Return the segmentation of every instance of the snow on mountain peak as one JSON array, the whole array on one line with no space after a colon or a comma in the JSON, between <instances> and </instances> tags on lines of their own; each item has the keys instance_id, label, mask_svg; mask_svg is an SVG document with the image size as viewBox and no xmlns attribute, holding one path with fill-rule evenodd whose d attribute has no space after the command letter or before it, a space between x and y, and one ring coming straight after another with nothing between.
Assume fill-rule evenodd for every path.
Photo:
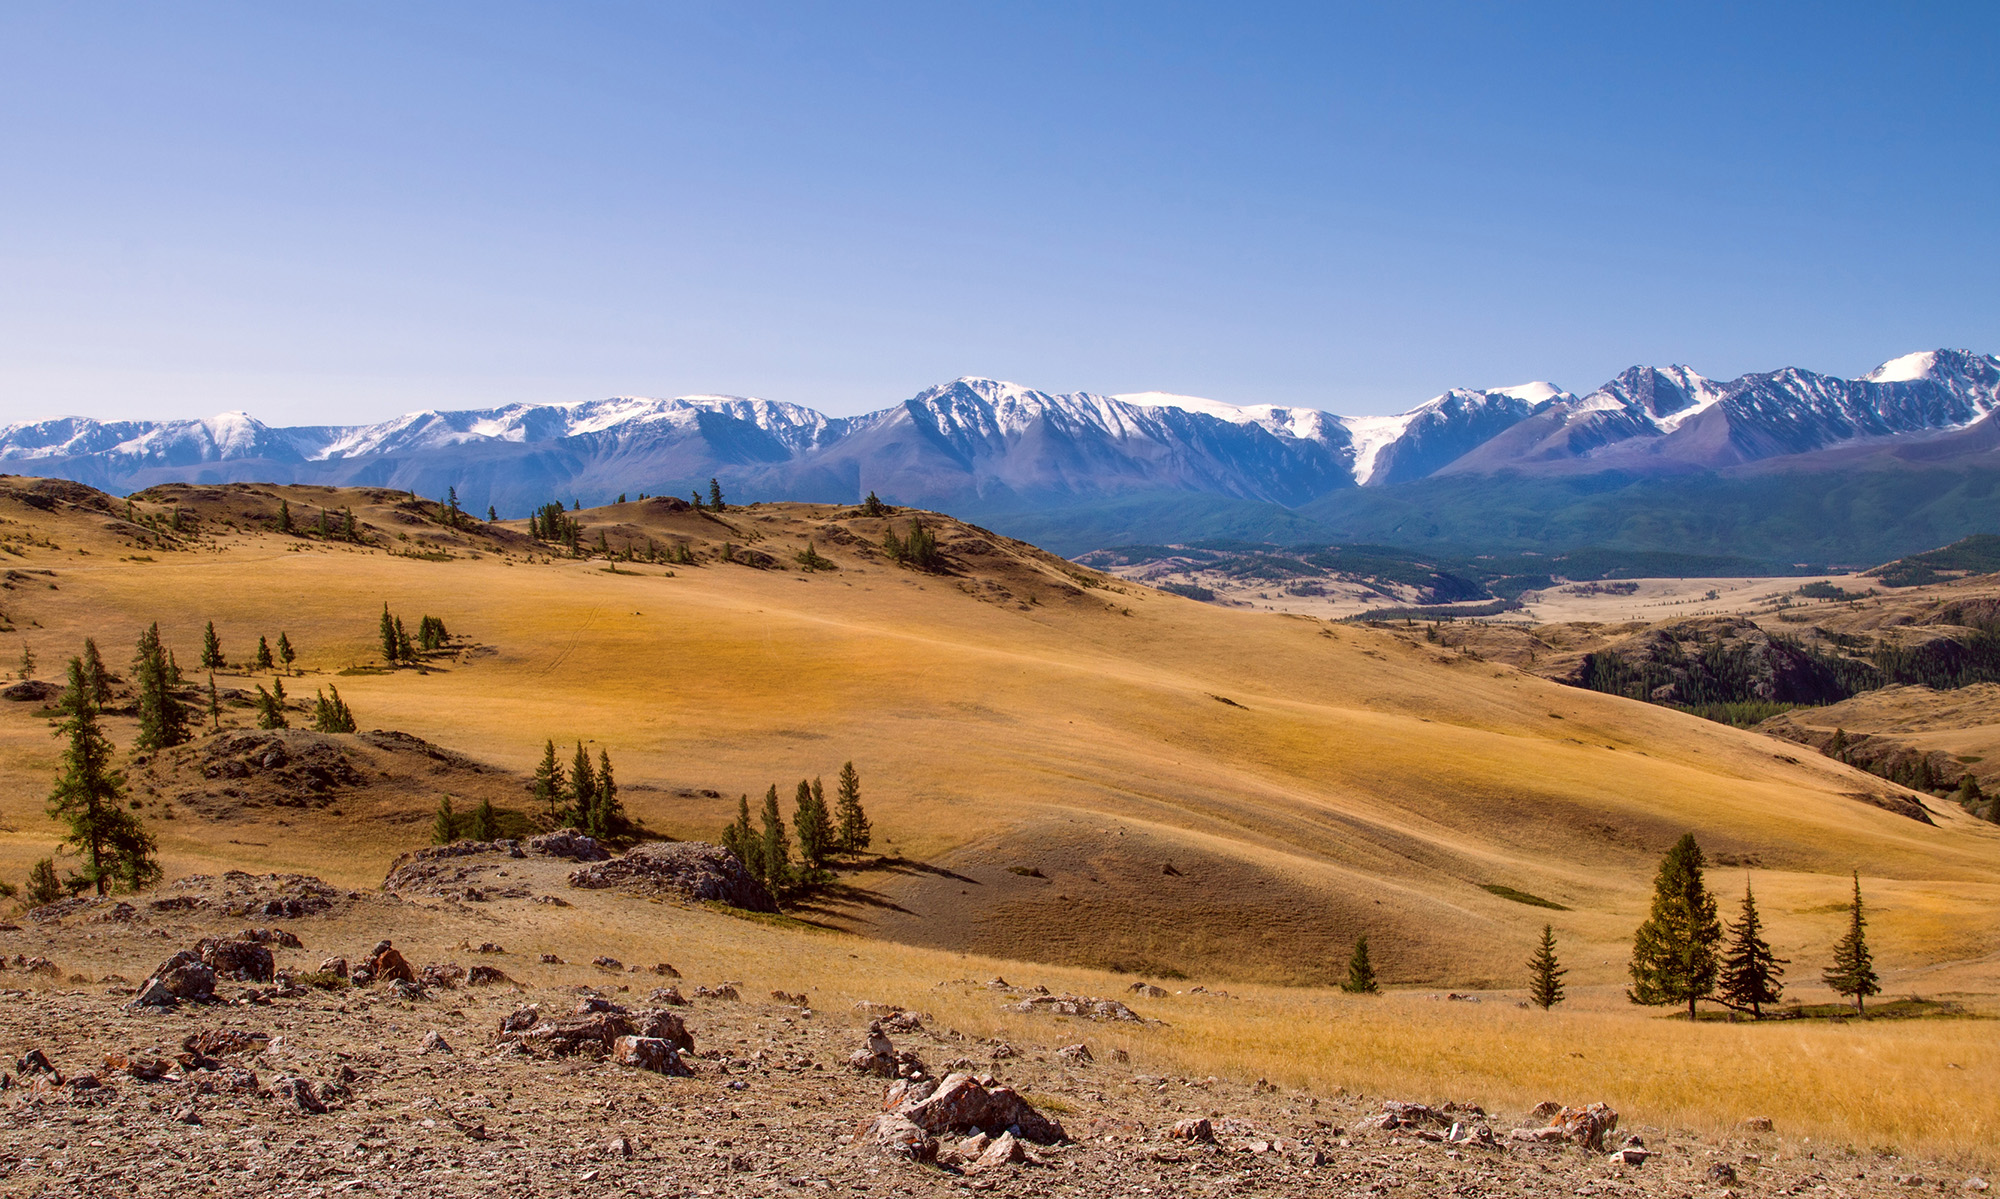
<instances>
[{"instance_id":1,"label":"snow on mountain peak","mask_svg":"<svg viewBox=\"0 0 2000 1199\"><path fill-rule=\"evenodd\" d=\"M1500 388L1490 389L1491 394L1508 396L1531 403L1539 403L1565 394L1562 389L1547 381L1534 381L1523 384Z\"/></svg>"},{"instance_id":2,"label":"snow on mountain peak","mask_svg":"<svg viewBox=\"0 0 2000 1199\"><path fill-rule=\"evenodd\" d=\"M1907 354L1885 362L1862 377L1863 381L1878 383L1908 382L1928 378L1937 366L1938 351L1924 351Z\"/></svg>"}]
</instances>

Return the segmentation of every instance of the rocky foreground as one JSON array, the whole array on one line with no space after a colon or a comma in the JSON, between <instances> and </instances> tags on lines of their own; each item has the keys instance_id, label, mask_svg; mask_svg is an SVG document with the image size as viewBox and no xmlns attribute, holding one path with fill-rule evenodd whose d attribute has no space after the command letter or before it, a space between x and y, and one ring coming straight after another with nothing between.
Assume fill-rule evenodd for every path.
<instances>
[{"instance_id":1,"label":"rocky foreground","mask_svg":"<svg viewBox=\"0 0 2000 1199\"><path fill-rule=\"evenodd\" d=\"M1044 1043L1005 1044L962 1034L921 1013L873 1003L819 1011L808 993L752 994L735 979L683 979L671 962L625 963L591 945L562 956L509 952L499 888L524 905L565 903L554 891L578 858L490 849L422 860L404 882L476 891L438 904L278 875L188 879L134 902L67 900L0 929L0 1193L28 1195L694 1195L988 1193L1011 1195L1735 1195L1984 1190L1979 1178L1890 1158L1802 1152L1758 1126L1725 1140L1638 1126L1582 1096L1517 1113L1283 1091L1266 1083L1154 1076L1091 1043L1100 1022L1143 1019L1119 1001L987 982L993 1002L1048 1020ZM574 886L604 886L606 871L584 871Z\"/></svg>"}]
</instances>

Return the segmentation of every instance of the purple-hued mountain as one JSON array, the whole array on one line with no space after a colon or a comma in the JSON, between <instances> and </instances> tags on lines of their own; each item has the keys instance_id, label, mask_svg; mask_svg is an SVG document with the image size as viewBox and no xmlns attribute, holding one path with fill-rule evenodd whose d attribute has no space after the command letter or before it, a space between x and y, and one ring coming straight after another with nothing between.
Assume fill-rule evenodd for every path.
<instances>
[{"instance_id":1,"label":"purple-hued mountain","mask_svg":"<svg viewBox=\"0 0 2000 1199\"><path fill-rule=\"evenodd\" d=\"M1929 462L1993 453L2000 440L1989 417L2000 402L2000 360L1963 350L1906 354L1853 381L1790 368L1717 383L1685 367L1635 367L1585 395L1540 383L1488 390L1454 390L1392 417L1340 417L1312 408L1234 405L1172 394L1050 394L995 380L962 378L865 416L833 418L798 405L738 397L620 398L580 403L421 413L364 426L272 427L238 412L203 420L101 422L71 417L0 428L0 471L71 478L118 493L166 482L262 481L391 486L435 496L454 486L465 505L515 514L553 498L600 501L621 492L683 493L717 476L735 497L850 502L873 490L891 502L980 511L1087 502L1130 494L1193 493L1295 507L1345 488L1384 486L1452 475L1616 472L1643 475L1834 463L1885 450Z\"/></svg>"}]
</instances>

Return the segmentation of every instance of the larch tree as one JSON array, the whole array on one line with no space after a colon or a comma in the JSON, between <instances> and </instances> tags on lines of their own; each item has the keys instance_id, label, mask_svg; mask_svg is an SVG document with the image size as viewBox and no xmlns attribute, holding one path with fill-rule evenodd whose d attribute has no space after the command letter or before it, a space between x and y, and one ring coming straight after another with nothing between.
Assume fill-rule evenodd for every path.
<instances>
[{"instance_id":1,"label":"larch tree","mask_svg":"<svg viewBox=\"0 0 2000 1199\"><path fill-rule=\"evenodd\" d=\"M862 807L860 783L854 764L851 760L843 765L837 781L836 818L838 846L842 852L852 854L865 850L871 842L870 823Z\"/></svg>"},{"instance_id":2,"label":"larch tree","mask_svg":"<svg viewBox=\"0 0 2000 1199\"><path fill-rule=\"evenodd\" d=\"M211 671L225 668L226 662L215 626L212 620L205 625L201 663L204 669Z\"/></svg>"},{"instance_id":3,"label":"larch tree","mask_svg":"<svg viewBox=\"0 0 2000 1199\"><path fill-rule=\"evenodd\" d=\"M284 713L279 697L265 690L262 685L257 685L258 696L257 700L259 712L257 727L263 730L273 730L289 728L288 721Z\"/></svg>"},{"instance_id":4,"label":"larch tree","mask_svg":"<svg viewBox=\"0 0 2000 1199\"><path fill-rule=\"evenodd\" d=\"M825 857L831 849L832 828L824 803L822 788L802 779L798 784L795 793L795 810L793 826L806 874L811 878L822 869Z\"/></svg>"},{"instance_id":5,"label":"larch tree","mask_svg":"<svg viewBox=\"0 0 2000 1199\"><path fill-rule=\"evenodd\" d=\"M612 837L622 831L623 816L611 763L606 750L600 748L596 774L594 798L590 809L587 830L592 836L601 839Z\"/></svg>"},{"instance_id":6,"label":"larch tree","mask_svg":"<svg viewBox=\"0 0 2000 1199\"><path fill-rule=\"evenodd\" d=\"M1370 957L1366 934L1357 937L1347 968L1347 979L1340 985L1343 991L1356 994L1377 994L1380 989Z\"/></svg>"},{"instance_id":7,"label":"larch tree","mask_svg":"<svg viewBox=\"0 0 2000 1199\"><path fill-rule=\"evenodd\" d=\"M378 633L385 662L391 666L396 665L401 659L400 651L401 645L398 635L398 624L385 601L379 624Z\"/></svg>"},{"instance_id":8,"label":"larch tree","mask_svg":"<svg viewBox=\"0 0 2000 1199\"><path fill-rule=\"evenodd\" d=\"M144 753L176 745L188 740L188 716L184 707L171 693L171 670L160 643L157 622L141 634L133 664L139 723L135 747Z\"/></svg>"},{"instance_id":9,"label":"larch tree","mask_svg":"<svg viewBox=\"0 0 2000 1199\"><path fill-rule=\"evenodd\" d=\"M1755 1018L1761 1018L1761 1006L1779 1003L1783 989L1781 981L1785 960L1776 958L1769 944L1762 936L1761 918L1756 907L1748 878L1738 919L1727 927L1727 942L1722 957L1719 996L1724 1003L1737 1008L1747 1008Z\"/></svg>"},{"instance_id":10,"label":"larch tree","mask_svg":"<svg viewBox=\"0 0 2000 1199\"><path fill-rule=\"evenodd\" d=\"M1629 973L1633 983L1627 994L1633 1003L1657 1006L1685 1004L1690 1020L1696 1016L1696 1003L1714 990L1720 967L1716 949L1723 936L1715 899L1703 883L1704 855L1692 834L1685 834L1665 855L1658 870L1650 915L1636 933Z\"/></svg>"},{"instance_id":11,"label":"larch tree","mask_svg":"<svg viewBox=\"0 0 2000 1199\"><path fill-rule=\"evenodd\" d=\"M288 672L293 669L296 658L296 653L285 631L280 632L277 648L277 659Z\"/></svg>"},{"instance_id":12,"label":"larch tree","mask_svg":"<svg viewBox=\"0 0 2000 1199\"><path fill-rule=\"evenodd\" d=\"M34 863L29 873L25 895L26 905L30 909L56 902L65 896L61 880L57 872L53 858L41 858Z\"/></svg>"},{"instance_id":13,"label":"larch tree","mask_svg":"<svg viewBox=\"0 0 2000 1199\"><path fill-rule=\"evenodd\" d=\"M262 671L268 671L273 669L275 664L273 654L266 636L260 634L255 657L255 669Z\"/></svg>"},{"instance_id":14,"label":"larch tree","mask_svg":"<svg viewBox=\"0 0 2000 1199\"><path fill-rule=\"evenodd\" d=\"M67 825L66 843L83 857L83 868L73 876L78 889L93 888L102 897L114 883L136 890L159 879L155 840L123 804L124 780L112 764L114 748L97 723L97 709L90 696L81 660L70 659L68 685L60 704L63 717L54 734L66 740L59 773L48 803L48 814Z\"/></svg>"},{"instance_id":15,"label":"larch tree","mask_svg":"<svg viewBox=\"0 0 2000 1199\"><path fill-rule=\"evenodd\" d=\"M564 773L557 759L553 742L550 738L545 744L545 752L534 774L534 795L538 804L545 806L549 820L553 822L556 818L557 804L563 793L566 785Z\"/></svg>"},{"instance_id":16,"label":"larch tree","mask_svg":"<svg viewBox=\"0 0 2000 1199\"><path fill-rule=\"evenodd\" d=\"M762 880L762 843L752 824L746 793L739 798L739 810L736 820L726 827L722 836L723 846L734 854L752 876Z\"/></svg>"},{"instance_id":17,"label":"larch tree","mask_svg":"<svg viewBox=\"0 0 2000 1199\"><path fill-rule=\"evenodd\" d=\"M596 799L597 787L595 775L589 756L582 743L577 741L569 776L569 797L570 801L569 820L571 826L581 830L587 827Z\"/></svg>"},{"instance_id":18,"label":"larch tree","mask_svg":"<svg viewBox=\"0 0 2000 1199\"><path fill-rule=\"evenodd\" d=\"M766 793L761 814L762 827L760 853L764 881L774 898L781 896L791 885L790 844L788 835L780 813L777 787L773 784Z\"/></svg>"},{"instance_id":19,"label":"larch tree","mask_svg":"<svg viewBox=\"0 0 2000 1199\"><path fill-rule=\"evenodd\" d=\"M1857 1014L1865 1014L1865 998L1881 992L1879 979L1872 965L1872 954L1866 942L1864 905L1856 870L1854 874L1849 929L1835 947L1833 967L1823 972L1822 981L1837 993L1853 999Z\"/></svg>"},{"instance_id":20,"label":"larch tree","mask_svg":"<svg viewBox=\"0 0 2000 1199\"><path fill-rule=\"evenodd\" d=\"M443 845L448 844L456 839L456 819L449 794L441 798L435 813L432 830L432 844Z\"/></svg>"},{"instance_id":21,"label":"larch tree","mask_svg":"<svg viewBox=\"0 0 2000 1199\"><path fill-rule=\"evenodd\" d=\"M93 703L101 709L111 698L110 678L94 639L86 638L81 660L86 684Z\"/></svg>"},{"instance_id":22,"label":"larch tree","mask_svg":"<svg viewBox=\"0 0 2000 1199\"><path fill-rule=\"evenodd\" d=\"M1530 972L1530 1000L1539 1007L1547 1011L1565 998L1565 988L1562 979L1567 970L1559 965L1552 925L1545 924L1540 941L1528 964Z\"/></svg>"},{"instance_id":23,"label":"larch tree","mask_svg":"<svg viewBox=\"0 0 2000 1199\"><path fill-rule=\"evenodd\" d=\"M480 805L475 809L472 819L472 838L484 842L491 842L499 837L497 814L489 798L482 798Z\"/></svg>"}]
</instances>

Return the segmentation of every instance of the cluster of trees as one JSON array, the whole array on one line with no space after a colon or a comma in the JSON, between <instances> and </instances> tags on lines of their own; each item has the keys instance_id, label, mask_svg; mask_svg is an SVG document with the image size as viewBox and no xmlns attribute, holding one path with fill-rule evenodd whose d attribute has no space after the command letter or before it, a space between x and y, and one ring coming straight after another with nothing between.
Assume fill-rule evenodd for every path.
<instances>
[{"instance_id":1,"label":"cluster of trees","mask_svg":"<svg viewBox=\"0 0 2000 1199\"><path fill-rule=\"evenodd\" d=\"M894 561L917 570L932 572L942 569L944 560L934 534L924 526L920 518L912 517L907 535L899 537L892 525L884 531L883 550Z\"/></svg>"},{"instance_id":2,"label":"cluster of trees","mask_svg":"<svg viewBox=\"0 0 2000 1199\"><path fill-rule=\"evenodd\" d=\"M691 500L693 507L698 511L704 510L719 514L727 511L727 505L721 488L717 479L712 477L708 486L709 495L705 503L699 492L692 493Z\"/></svg>"},{"instance_id":3,"label":"cluster of trees","mask_svg":"<svg viewBox=\"0 0 2000 1199\"><path fill-rule=\"evenodd\" d=\"M288 672L294 672L297 654L286 632L281 630L274 650L266 635L259 635L257 648L253 656L252 669L269 671L281 668ZM204 629L201 665L205 670L213 671L227 668L228 662L213 621L208 621Z\"/></svg>"},{"instance_id":4,"label":"cluster of trees","mask_svg":"<svg viewBox=\"0 0 2000 1199\"><path fill-rule=\"evenodd\" d=\"M778 790L774 783L767 791L757 825L753 825L746 795L740 798L737 820L724 829L721 843L779 900L827 883L832 876L827 864L835 854L857 854L868 847L872 839L871 824L863 809L859 776L851 760L840 769L834 806L829 809L821 779L800 780L795 790L795 810L790 834L780 813ZM799 863L792 861L792 834L797 835Z\"/></svg>"},{"instance_id":5,"label":"cluster of trees","mask_svg":"<svg viewBox=\"0 0 2000 1199\"><path fill-rule=\"evenodd\" d=\"M358 523L350 507L345 507L337 513L321 507L311 526L300 526L293 515L287 499L281 498L276 526L277 532L297 536L314 536L324 540L341 540L358 543L361 539Z\"/></svg>"},{"instance_id":6,"label":"cluster of trees","mask_svg":"<svg viewBox=\"0 0 2000 1199\"><path fill-rule=\"evenodd\" d=\"M432 829L432 840L434 844L444 845L460 839L491 841L500 836L498 814L490 799L484 799L472 812L462 815L455 814L449 794L441 798L435 814Z\"/></svg>"},{"instance_id":7,"label":"cluster of trees","mask_svg":"<svg viewBox=\"0 0 2000 1199\"><path fill-rule=\"evenodd\" d=\"M385 602L378 626L378 635L385 661L390 665L415 664L421 661L420 655L449 647L450 635L441 619L427 614L420 619L418 639L413 641L399 618L392 613Z\"/></svg>"},{"instance_id":8,"label":"cluster of trees","mask_svg":"<svg viewBox=\"0 0 2000 1199\"><path fill-rule=\"evenodd\" d=\"M578 551L581 526L577 520L569 516L560 501L550 501L530 513L530 536L541 541L564 546L570 554L575 555Z\"/></svg>"},{"instance_id":9,"label":"cluster of trees","mask_svg":"<svg viewBox=\"0 0 2000 1199\"><path fill-rule=\"evenodd\" d=\"M567 774L559 762L552 738L545 743L544 756L535 771L533 788L537 802L546 806L548 819L557 825L575 828L599 839L618 837L629 831L629 824L619 800L612 765L606 750L600 748L595 769L583 744L578 740Z\"/></svg>"},{"instance_id":10,"label":"cluster of trees","mask_svg":"<svg viewBox=\"0 0 2000 1199\"><path fill-rule=\"evenodd\" d=\"M1761 1019L1763 1007L1781 999L1784 960L1776 957L1762 935L1762 924L1747 880L1739 917L1725 930L1719 918L1717 901L1704 885L1705 856L1692 834L1687 834L1665 855L1657 874L1651 912L1635 936L1628 996L1634 1003L1661 1006L1685 1004L1691 1019L1700 1000L1712 1001ZM1849 929L1834 948L1832 964L1822 972L1822 981L1838 994L1852 998L1857 1013L1864 1012L1865 998L1881 991L1866 938L1864 903L1856 871L1849 911Z\"/></svg>"}]
</instances>

